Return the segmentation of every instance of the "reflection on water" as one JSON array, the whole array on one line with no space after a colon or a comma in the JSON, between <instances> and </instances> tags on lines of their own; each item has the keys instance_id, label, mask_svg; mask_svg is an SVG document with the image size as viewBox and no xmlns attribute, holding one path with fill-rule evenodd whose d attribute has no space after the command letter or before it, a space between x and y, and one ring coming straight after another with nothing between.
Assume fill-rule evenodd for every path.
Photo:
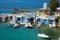
<instances>
[{"instance_id":1,"label":"reflection on water","mask_svg":"<svg viewBox=\"0 0 60 40\"><path fill-rule=\"evenodd\" d=\"M26 28L22 26L19 26L19 28L8 27L7 23L1 23L0 26L0 40L45 40L41 38L38 38L37 36L38 30L37 32L36 28L31 28L33 29Z\"/></svg>"}]
</instances>

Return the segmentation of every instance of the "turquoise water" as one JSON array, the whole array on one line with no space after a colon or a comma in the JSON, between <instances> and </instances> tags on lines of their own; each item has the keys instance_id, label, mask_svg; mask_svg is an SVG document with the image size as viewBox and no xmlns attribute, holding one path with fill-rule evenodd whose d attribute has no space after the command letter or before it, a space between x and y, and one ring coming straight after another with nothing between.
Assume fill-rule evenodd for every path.
<instances>
[{"instance_id":1,"label":"turquoise water","mask_svg":"<svg viewBox=\"0 0 60 40\"><path fill-rule=\"evenodd\" d=\"M45 40L41 38L38 38L37 36L38 30L37 32L36 28L31 28L33 29L26 28L22 26L18 28L8 27L7 23L1 23L0 26L0 40Z\"/></svg>"}]
</instances>

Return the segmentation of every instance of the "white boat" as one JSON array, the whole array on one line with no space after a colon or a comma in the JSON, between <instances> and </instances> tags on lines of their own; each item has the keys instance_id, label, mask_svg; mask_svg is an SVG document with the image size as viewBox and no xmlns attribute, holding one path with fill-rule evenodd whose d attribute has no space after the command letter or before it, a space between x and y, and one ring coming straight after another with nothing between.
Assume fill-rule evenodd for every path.
<instances>
[{"instance_id":1,"label":"white boat","mask_svg":"<svg viewBox=\"0 0 60 40\"><path fill-rule=\"evenodd\" d=\"M29 23L21 22L20 21L20 25L25 25Z\"/></svg>"},{"instance_id":2,"label":"white boat","mask_svg":"<svg viewBox=\"0 0 60 40\"><path fill-rule=\"evenodd\" d=\"M29 22L28 27L32 27L32 26Z\"/></svg>"},{"instance_id":3,"label":"white boat","mask_svg":"<svg viewBox=\"0 0 60 40\"><path fill-rule=\"evenodd\" d=\"M8 25L9 26L13 26L15 23L16 22L10 21Z\"/></svg>"},{"instance_id":4,"label":"white boat","mask_svg":"<svg viewBox=\"0 0 60 40\"><path fill-rule=\"evenodd\" d=\"M28 27L28 24L26 24L25 27Z\"/></svg>"},{"instance_id":5,"label":"white boat","mask_svg":"<svg viewBox=\"0 0 60 40\"><path fill-rule=\"evenodd\" d=\"M37 27L38 25L38 27L42 25L42 22L38 22Z\"/></svg>"},{"instance_id":6,"label":"white boat","mask_svg":"<svg viewBox=\"0 0 60 40\"><path fill-rule=\"evenodd\" d=\"M56 27L56 25L54 21L52 24L49 24L50 29L52 27Z\"/></svg>"},{"instance_id":7,"label":"white boat","mask_svg":"<svg viewBox=\"0 0 60 40\"><path fill-rule=\"evenodd\" d=\"M44 34L39 34L36 36L43 38L48 38L50 37Z\"/></svg>"},{"instance_id":8,"label":"white boat","mask_svg":"<svg viewBox=\"0 0 60 40\"><path fill-rule=\"evenodd\" d=\"M28 23L24 26L27 27L31 28L33 26L29 23Z\"/></svg>"},{"instance_id":9,"label":"white boat","mask_svg":"<svg viewBox=\"0 0 60 40\"><path fill-rule=\"evenodd\" d=\"M14 28L19 26L19 24L15 23L13 26Z\"/></svg>"}]
</instances>

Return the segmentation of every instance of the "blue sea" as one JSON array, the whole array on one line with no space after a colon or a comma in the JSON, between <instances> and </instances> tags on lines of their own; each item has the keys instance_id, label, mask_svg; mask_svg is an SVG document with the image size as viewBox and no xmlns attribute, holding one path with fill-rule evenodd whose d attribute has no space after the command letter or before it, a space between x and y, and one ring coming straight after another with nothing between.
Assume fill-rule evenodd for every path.
<instances>
[{"instance_id":1,"label":"blue sea","mask_svg":"<svg viewBox=\"0 0 60 40\"><path fill-rule=\"evenodd\" d=\"M7 13L15 11L13 9L13 8L17 8L18 9L22 8L31 9L42 8L43 7L43 3L45 3L46 1L46 3L50 1L51 0L0 0L0 13Z\"/></svg>"},{"instance_id":2,"label":"blue sea","mask_svg":"<svg viewBox=\"0 0 60 40\"><path fill-rule=\"evenodd\" d=\"M10 26L10 28L7 23L0 23L0 40L46 40L38 37L37 36L38 32L36 28L31 28L33 29L26 28L23 26L19 26L19 28L14 28ZM40 31L40 33L41 33L41 32Z\"/></svg>"}]
</instances>

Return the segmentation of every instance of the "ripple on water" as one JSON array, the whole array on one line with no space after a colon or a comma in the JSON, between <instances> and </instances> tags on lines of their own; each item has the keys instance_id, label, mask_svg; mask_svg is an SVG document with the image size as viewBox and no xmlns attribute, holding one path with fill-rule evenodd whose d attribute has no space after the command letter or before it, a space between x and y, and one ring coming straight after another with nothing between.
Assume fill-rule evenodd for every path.
<instances>
[{"instance_id":1,"label":"ripple on water","mask_svg":"<svg viewBox=\"0 0 60 40\"><path fill-rule=\"evenodd\" d=\"M28 29L30 28L20 27L18 28L8 27L7 23L4 23L0 24L0 40L44 40L42 39L37 37L37 33L38 33L36 29L37 28Z\"/></svg>"}]
</instances>

